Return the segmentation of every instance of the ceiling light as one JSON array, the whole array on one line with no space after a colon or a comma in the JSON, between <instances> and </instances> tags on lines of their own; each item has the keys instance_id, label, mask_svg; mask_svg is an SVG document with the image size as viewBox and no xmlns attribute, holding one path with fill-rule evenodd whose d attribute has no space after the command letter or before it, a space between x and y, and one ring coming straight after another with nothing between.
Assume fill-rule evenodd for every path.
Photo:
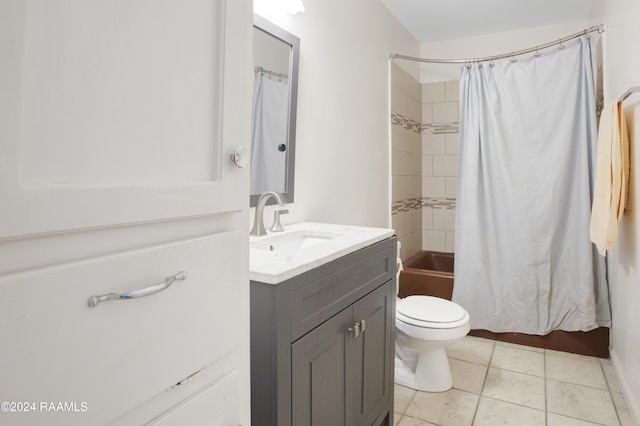
<instances>
[{"instance_id":1,"label":"ceiling light","mask_svg":"<svg viewBox=\"0 0 640 426\"><path fill-rule=\"evenodd\" d=\"M303 12L305 9L302 0L282 0L283 5L283 9L288 13L292 15L296 15L299 12Z\"/></svg>"}]
</instances>

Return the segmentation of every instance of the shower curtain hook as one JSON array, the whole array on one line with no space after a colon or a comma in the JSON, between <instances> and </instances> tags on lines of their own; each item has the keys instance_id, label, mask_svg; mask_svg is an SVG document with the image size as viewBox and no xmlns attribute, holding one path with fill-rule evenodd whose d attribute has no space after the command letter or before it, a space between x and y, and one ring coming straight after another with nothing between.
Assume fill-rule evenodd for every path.
<instances>
[{"instance_id":1,"label":"shower curtain hook","mask_svg":"<svg viewBox=\"0 0 640 426\"><path fill-rule=\"evenodd\" d=\"M491 58L489 63L490 67L494 67L495 65L493 58Z\"/></svg>"},{"instance_id":2,"label":"shower curtain hook","mask_svg":"<svg viewBox=\"0 0 640 426\"><path fill-rule=\"evenodd\" d=\"M514 63L518 62L517 61L516 57L514 56L511 57L511 62Z\"/></svg>"},{"instance_id":3,"label":"shower curtain hook","mask_svg":"<svg viewBox=\"0 0 640 426\"><path fill-rule=\"evenodd\" d=\"M540 57L541 55L537 47L536 46L536 50L534 56L536 57Z\"/></svg>"},{"instance_id":4,"label":"shower curtain hook","mask_svg":"<svg viewBox=\"0 0 640 426\"><path fill-rule=\"evenodd\" d=\"M565 46L563 44L563 40L561 39L559 39L559 50L564 50Z\"/></svg>"}]
</instances>

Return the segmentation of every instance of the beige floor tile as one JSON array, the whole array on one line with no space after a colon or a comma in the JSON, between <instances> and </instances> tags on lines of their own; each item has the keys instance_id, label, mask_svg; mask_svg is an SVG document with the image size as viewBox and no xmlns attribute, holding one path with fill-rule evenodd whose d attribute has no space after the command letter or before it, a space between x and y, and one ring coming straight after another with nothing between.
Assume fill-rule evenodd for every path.
<instances>
[{"instance_id":1,"label":"beige floor tile","mask_svg":"<svg viewBox=\"0 0 640 426\"><path fill-rule=\"evenodd\" d=\"M452 389L446 392L436 393L418 392L407 409L404 415L443 426L467 426L471 425L478 401L479 396L466 392L455 389Z\"/></svg>"},{"instance_id":2,"label":"beige floor tile","mask_svg":"<svg viewBox=\"0 0 640 426\"><path fill-rule=\"evenodd\" d=\"M552 355L567 358L576 359L580 359L586 361L595 362L599 362L599 358L585 355L574 354L572 353L562 351L558 351L547 349L546 348L545 353L548 355Z\"/></svg>"},{"instance_id":3,"label":"beige floor tile","mask_svg":"<svg viewBox=\"0 0 640 426\"><path fill-rule=\"evenodd\" d=\"M496 346L502 346L511 347L519 349L528 350L528 351L544 353L544 349L531 346L524 345L505 342L496 341Z\"/></svg>"},{"instance_id":4,"label":"beige floor tile","mask_svg":"<svg viewBox=\"0 0 640 426\"><path fill-rule=\"evenodd\" d=\"M610 360L493 341L493 340L469 336L447 348L455 388L443 393L418 392L399 385L395 385L394 426L457 425L480 425L515 424L519 426L530 424L546 424L552 426L635 425L625 401L613 367Z\"/></svg>"},{"instance_id":5,"label":"beige floor tile","mask_svg":"<svg viewBox=\"0 0 640 426\"><path fill-rule=\"evenodd\" d=\"M403 416L398 426L434 426L434 424L410 417L406 416Z\"/></svg>"},{"instance_id":6,"label":"beige floor tile","mask_svg":"<svg viewBox=\"0 0 640 426\"><path fill-rule=\"evenodd\" d=\"M449 363L453 379L453 387L457 389L474 393L479 395L481 393L487 372L488 367L483 365L453 359L449 359Z\"/></svg>"},{"instance_id":7,"label":"beige floor tile","mask_svg":"<svg viewBox=\"0 0 640 426\"><path fill-rule=\"evenodd\" d=\"M549 379L601 389L608 390L607 384L600 363L578 358L572 358L547 354L546 357L546 377Z\"/></svg>"},{"instance_id":8,"label":"beige floor tile","mask_svg":"<svg viewBox=\"0 0 640 426\"><path fill-rule=\"evenodd\" d=\"M506 370L489 367L489 369L482 395L503 401L526 406L532 408L543 410L545 409L545 385L544 378Z\"/></svg>"},{"instance_id":9,"label":"beige floor tile","mask_svg":"<svg viewBox=\"0 0 640 426\"><path fill-rule=\"evenodd\" d=\"M510 425L527 426L545 425L545 412L543 411L485 397L481 397L473 425L478 426Z\"/></svg>"},{"instance_id":10,"label":"beige floor tile","mask_svg":"<svg viewBox=\"0 0 640 426\"><path fill-rule=\"evenodd\" d=\"M618 416L621 426L632 426L636 425L628 408L626 402L622 393L613 393L611 394L614 404Z\"/></svg>"},{"instance_id":11,"label":"beige floor tile","mask_svg":"<svg viewBox=\"0 0 640 426\"><path fill-rule=\"evenodd\" d=\"M607 384L611 393L622 393L622 391L613 366L609 359L601 359L600 361Z\"/></svg>"},{"instance_id":12,"label":"beige floor tile","mask_svg":"<svg viewBox=\"0 0 640 426\"><path fill-rule=\"evenodd\" d=\"M398 413L403 414L413 398L416 392L415 390L396 384L394 384L394 411Z\"/></svg>"},{"instance_id":13,"label":"beige floor tile","mask_svg":"<svg viewBox=\"0 0 640 426\"><path fill-rule=\"evenodd\" d=\"M508 346L496 345L491 361L491 367L499 368L522 373L533 375L540 377L544 377L545 370L544 365L544 353L531 351L512 346Z\"/></svg>"},{"instance_id":14,"label":"beige floor tile","mask_svg":"<svg viewBox=\"0 0 640 426\"><path fill-rule=\"evenodd\" d=\"M479 338L471 336L466 336L465 338L453 344L446 348L447 356L451 358L474 363L484 365L489 365L495 342L491 340Z\"/></svg>"},{"instance_id":15,"label":"beige floor tile","mask_svg":"<svg viewBox=\"0 0 640 426\"><path fill-rule=\"evenodd\" d=\"M402 417L402 414L397 412L394 412L394 414L393 425L396 426L398 425Z\"/></svg>"},{"instance_id":16,"label":"beige floor tile","mask_svg":"<svg viewBox=\"0 0 640 426\"><path fill-rule=\"evenodd\" d=\"M619 425L613 402L608 391L585 386L561 382L553 380L547 380L547 409L549 412L606 425Z\"/></svg>"},{"instance_id":17,"label":"beige floor tile","mask_svg":"<svg viewBox=\"0 0 640 426\"><path fill-rule=\"evenodd\" d=\"M589 422L582 420L576 419L560 415L552 413L547 413L547 426L593 426L598 424L596 423Z\"/></svg>"}]
</instances>

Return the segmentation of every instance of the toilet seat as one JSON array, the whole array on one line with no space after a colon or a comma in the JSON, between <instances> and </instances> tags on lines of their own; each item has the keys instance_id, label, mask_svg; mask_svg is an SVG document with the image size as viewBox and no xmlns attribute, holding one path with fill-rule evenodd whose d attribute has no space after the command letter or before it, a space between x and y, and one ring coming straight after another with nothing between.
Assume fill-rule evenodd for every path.
<instances>
[{"instance_id":1,"label":"toilet seat","mask_svg":"<svg viewBox=\"0 0 640 426\"><path fill-rule=\"evenodd\" d=\"M463 308L456 304L445 299L429 296L410 296L398 301L396 311L396 319L404 323L421 328L444 329L456 328L469 322L468 314Z\"/></svg>"}]
</instances>

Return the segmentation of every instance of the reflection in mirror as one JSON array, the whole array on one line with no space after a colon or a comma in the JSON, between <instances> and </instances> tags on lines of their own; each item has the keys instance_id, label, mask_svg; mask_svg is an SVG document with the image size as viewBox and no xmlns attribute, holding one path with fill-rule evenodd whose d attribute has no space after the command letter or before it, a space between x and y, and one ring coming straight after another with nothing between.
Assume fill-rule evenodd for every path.
<instances>
[{"instance_id":1,"label":"reflection in mirror","mask_svg":"<svg viewBox=\"0 0 640 426\"><path fill-rule=\"evenodd\" d=\"M254 80L251 158L251 207L255 206L259 195L267 191L274 191L284 194L287 202L293 203L295 138L299 50L299 39L258 15L254 15Z\"/></svg>"}]
</instances>

